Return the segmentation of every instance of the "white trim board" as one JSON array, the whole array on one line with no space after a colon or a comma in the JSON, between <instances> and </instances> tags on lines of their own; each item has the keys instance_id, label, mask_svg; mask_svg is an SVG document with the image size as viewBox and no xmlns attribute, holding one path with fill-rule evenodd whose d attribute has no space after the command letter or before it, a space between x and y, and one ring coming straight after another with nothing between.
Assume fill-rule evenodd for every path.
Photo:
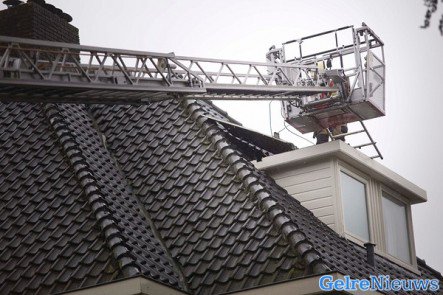
<instances>
[{"instance_id":1,"label":"white trim board","mask_svg":"<svg viewBox=\"0 0 443 295\"><path fill-rule=\"evenodd\" d=\"M287 168L293 165L297 165L309 163L313 161L325 158L335 158L339 159L379 181L389 187L397 191L409 199L412 204L427 202L427 196L426 191L374 160L340 140L330 142L299 149L263 158L260 162L252 161L257 169L270 171L283 168Z\"/></svg>"}]
</instances>

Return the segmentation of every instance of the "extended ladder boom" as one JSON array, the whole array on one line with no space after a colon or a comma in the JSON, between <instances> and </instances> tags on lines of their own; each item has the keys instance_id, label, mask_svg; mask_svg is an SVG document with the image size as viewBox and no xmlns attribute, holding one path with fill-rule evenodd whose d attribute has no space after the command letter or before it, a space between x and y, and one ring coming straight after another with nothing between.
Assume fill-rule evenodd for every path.
<instances>
[{"instance_id":1,"label":"extended ladder boom","mask_svg":"<svg viewBox=\"0 0 443 295\"><path fill-rule=\"evenodd\" d=\"M248 62L205 58L183 57L170 53L157 53L86 46L55 42L0 36L0 100L54 102L109 103L137 103L172 98L181 98L251 100L294 100L304 95L338 91L335 87L320 86L320 76L313 78L302 73L318 71L315 65L311 66L272 62Z\"/></svg>"},{"instance_id":2,"label":"extended ladder boom","mask_svg":"<svg viewBox=\"0 0 443 295\"><path fill-rule=\"evenodd\" d=\"M333 128L342 124L360 121L371 143L355 146L359 148L371 145L377 150L377 157L383 158L362 121L384 115L384 81L385 71L383 43L364 22L360 28L349 26L285 42L281 48L271 47L266 55L267 62L256 62L177 56L173 53L158 53L87 46L56 42L0 36L0 101L120 104L137 104L174 98L178 99L221 100L281 100L284 119L292 126L303 133ZM332 36L334 42L317 41ZM350 36L343 43L338 36ZM376 49L381 49L381 55L373 54ZM326 49L320 50L319 45L326 45ZM308 46L311 40L315 46ZM357 132L339 135L347 136ZM337 139L331 133L332 140Z\"/></svg>"}]
</instances>

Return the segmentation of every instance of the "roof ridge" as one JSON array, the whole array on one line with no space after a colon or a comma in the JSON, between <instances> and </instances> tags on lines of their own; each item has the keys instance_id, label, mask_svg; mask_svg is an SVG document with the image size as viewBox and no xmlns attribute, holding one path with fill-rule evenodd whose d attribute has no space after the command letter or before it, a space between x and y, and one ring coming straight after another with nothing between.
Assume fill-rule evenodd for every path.
<instances>
[{"instance_id":1,"label":"roof ridge","mask_svg":"<svg viewBox=\"0 0 443 295\"><path fill-rule=\"evenodd\" d=\"M62 147L87 198L88 202L105 237L108 246L122 271L125 276L132 276L142 274L127 246L124 238L121 233L122 231L116 223L108 209L108 205L98 186L95 178L90 168L69 127L61 114L57 105L53 104L44 104L43 107L45 114L54 130Z\"/></svg>"},{"instance_id":2,"label":"roof ridge","mask_svg":"<svg viewBox=\"0 0 443 295\"><path fill-rule=\"evenodd\" d=\"M258 208L266 214L271 221L284 235L295 252L299 254L312 273L319 274L331 270L323 260L319 252L315 250L313 244L309 241L304 233L286 213L283 207L277 203L276 199L268 192L264 186L260 184L260 180L253 173L255 169L236 152L222 135L216 124L210 124L199 104L194 100L190 101L184 101L185 108L193 119L197 122L210 139L220 154L232 167L235 173L243 183L245 187L255 195L258 200Z\"/></svg>"}]
</instances>

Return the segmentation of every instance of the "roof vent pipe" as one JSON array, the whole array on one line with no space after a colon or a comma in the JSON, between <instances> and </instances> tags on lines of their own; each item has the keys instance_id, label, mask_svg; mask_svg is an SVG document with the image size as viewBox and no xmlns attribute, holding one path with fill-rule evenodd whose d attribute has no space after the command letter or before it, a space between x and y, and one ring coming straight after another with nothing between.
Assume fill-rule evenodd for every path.
<instances>
[{"instance_id":1,"label":"roof vent pipe","mask_svg":"<svg viewBox=\"0 0 443 295\"><path fill-rule=\"evenodd\" d=\"M375 251L374 251L376 244L375 244L368 242L369 243L365 243L364 245L366 249L367 257L367 263L372 266L375 267Z\"/></svg>"}]
</instances>

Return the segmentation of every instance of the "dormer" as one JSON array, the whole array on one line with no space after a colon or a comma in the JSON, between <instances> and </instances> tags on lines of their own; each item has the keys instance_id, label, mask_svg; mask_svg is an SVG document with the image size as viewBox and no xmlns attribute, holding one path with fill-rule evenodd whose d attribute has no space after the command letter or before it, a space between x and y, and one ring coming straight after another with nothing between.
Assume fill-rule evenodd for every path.
<instances>
[{"instance_id":1,"label":"dormer","mask_svg":"<svg viewBox=\"0 0 443 295\"><path fill-rule=\"evenodd\" d=\"M254 162L256 167L265 171L269 175L292 196L298 200L316 216L339 234L361 246L369 242L376 245L375 252L404 267L417 272L414 238L411 213L411 205L426 202L427 198L425 191L381 164L341 141L337 140L327 143L300 149L263 158L261 162Z\"/></svg>"}]
</instances>

